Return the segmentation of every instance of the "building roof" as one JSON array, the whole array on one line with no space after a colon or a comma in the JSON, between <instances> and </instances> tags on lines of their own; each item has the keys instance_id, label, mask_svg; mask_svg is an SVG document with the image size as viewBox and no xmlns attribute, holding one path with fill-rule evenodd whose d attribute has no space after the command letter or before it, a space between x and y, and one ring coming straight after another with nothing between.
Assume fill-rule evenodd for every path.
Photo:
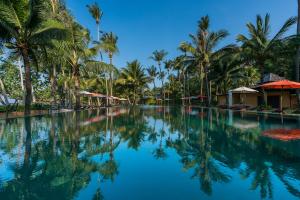
<instances>
[{"instance_id":1,"label":"building roof","mask_svg":"<svg viewBox=\"0 0 300 200\"><path fill-rule=\"evenodd\" d=\"M235 93L256 93L259 91L250 88L244 87L240 87L232 90L230 90L230 92Z\"/></svg>"},{"instance_id":2,"label":"building roof","mask_svg":"<svg viewBox=\"0 0 300 200\"><path fill-rule=\"evenodd\" d=\"M279 77L281 76L271 73L267 73L269 74L265 74L263 78L263 82L260 84L265 83L274 82L286 79L283 77Z\"/></svg>"}]
</instances>

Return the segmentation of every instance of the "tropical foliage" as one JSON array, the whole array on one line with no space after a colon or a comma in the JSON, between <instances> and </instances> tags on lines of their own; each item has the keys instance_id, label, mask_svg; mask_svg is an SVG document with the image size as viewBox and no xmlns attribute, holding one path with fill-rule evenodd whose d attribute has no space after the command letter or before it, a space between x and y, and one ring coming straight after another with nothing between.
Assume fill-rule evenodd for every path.
<instances>
[{"instance_id":1,"label":"tropical foliage","mask_svg":"<svg viewBox=\"0 0 300 200\"><path fill-rule=\"evenodd\" d=\"M22 1L12 0L0 0L0 45L1 53L0 65L1 104L8 104L7 98L14 98L25 104L25 112L29 114L32 102L48 104L53 108L70 108L79 109L84 105L91 104L92 100L83 97L81 92L84 91L104 94L108 97L116 96L129 99L132 104L143 103L146 98L150 98L157 103L181 103L181 100L188 96L206 96L199 102L210 105L215 103L216 95L226 93L229 89L239 86L254 86L261 80L266 73L274 73L292 80L299 78L299 58L295 60L300 42L297 34L290 34L290 30L297 23L297 18L292 17L285 22L277 32L271 32L271 18L268 13L264 17L258 14L254 22L248 22L246 27L248 34L240 34L236 36L236 42L226 44L225 40L229 34L226 29L212 30L212 25L209 16L204 16L199 20L196 33L189 35L190 40L184 41L178 44L179 55L170 59L166 50L154 50L148 62L154 62L146 68L137 60L127 63L127 67L114 65L114 58L119 54L119 38L115 33L99 29L105 13L97 3L87 5L87 11L96 24L96 38L90 37L90 31L77 22L65 5L63 1L57 0L26 0ZM112 105L116 103L112 97L103 102L98 99L97 105Z\"/></svg>"}]
</instances>

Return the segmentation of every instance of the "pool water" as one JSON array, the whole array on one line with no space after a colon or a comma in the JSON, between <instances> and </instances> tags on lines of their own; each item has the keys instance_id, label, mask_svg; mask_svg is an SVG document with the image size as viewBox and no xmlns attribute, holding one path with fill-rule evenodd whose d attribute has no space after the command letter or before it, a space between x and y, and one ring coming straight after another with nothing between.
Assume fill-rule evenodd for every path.
<instances>
[{"instance_id":1,"label":"pool water","mask_svg":"<svg viewBox=\"0 0 300 200\"><path fill-rule=\"evenodd\" d=\"M23 199L29 200L62 199L153 200L240 199L300 199L300 118L292 117L287 118L280 115L260 115L193 107L146 107L116 108L65 113L35 117L0 120L0 200Z\"/></svg>"}]
</instances>

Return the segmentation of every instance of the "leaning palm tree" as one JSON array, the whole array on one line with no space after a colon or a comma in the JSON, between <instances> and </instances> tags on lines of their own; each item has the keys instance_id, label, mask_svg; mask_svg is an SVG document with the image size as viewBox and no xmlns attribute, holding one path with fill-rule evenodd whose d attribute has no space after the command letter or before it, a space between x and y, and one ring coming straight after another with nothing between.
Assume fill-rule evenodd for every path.
<instances>
[{"instance_id":1,"label":"leaning palm tree","mask_svg":"<svg viewBox=\"0 0 300 200\"><path fill-rule=\"evenodd\" d=\"M32 100L31 65L34 58L34 51L35 49L49 45L49 41L54 38L58 39L58 36L63 36L64 28L62 24L45 16L47 10L43 0L25 0L21 1L17 0L0 0L0 42L4 42L7 47L22 57L25 68L25 115L30 114L30 108Z\"/></svg>"},{"instance_id":2,"label":"leaning palm tree","mask_svg":"<svg viewBox=\"0 0 300 200\"><path fill-rule=\"evenodd\" d=\"M113 56L117 53L119 52L118 45L117 47L118 38L116 35L111 32L109 33L105 33L100 40L100 41L97 46L98 46L98 48L103 50L106 54L107 52L110 61L110 65L113 66ZM113 96L113 70L111 70L109 74L110 78L110 95Z\"/></svg>"},{"instance_id":3,"label":"leaning palm tree","mask_svg":"<svg viewBox=\"0 0 300 200\"><path fill-rule=\"evenodd\" d=\"M103 14L102 10L101 9L97 3L95 1L95 3L91 5L87 5L87 7L91 15L94 19L96 23L97 27L97 36L99 42L100 40L100 22L102 18Z\"/></svg>"}]
</instances>

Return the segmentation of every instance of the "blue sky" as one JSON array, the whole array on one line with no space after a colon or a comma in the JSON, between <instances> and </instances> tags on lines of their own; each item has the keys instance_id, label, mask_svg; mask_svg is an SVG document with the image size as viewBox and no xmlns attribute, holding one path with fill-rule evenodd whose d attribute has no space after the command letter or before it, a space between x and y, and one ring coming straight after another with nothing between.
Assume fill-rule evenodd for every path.
<instances>
[{"instance_id":1,"label":"blue sky","mask_svg":"<svg viewBox=\"0 0 300 200\"><path fill-rule=\"evenodd\" d=\"M224 44L235 42L236 35L240 33L246 33L246 23L250 21L255 21L256 14L262 14L271 13L271 18L272 30L277 31L287 18L297 15L297 0L67 0L67 6L79 22L90 30L93 38L96 38L96 32L95 23L87 11L86 5L96 1L102 8L104 12L104 16L101 25L101 30L113 32L119 36L119 45L120 53L114 58L114 64L119 67L124 67L127 61L131 61L137 59L146 67L154 63L148 58L155 49L164 49L169 52L168 58L174 58L178 53L177 48L180 42L188 40L188 34L196 32L197 22L201 17L208 14L211 17L212 30L222 29L226 29L230 32L230 36L224 41Z\"/></svg>"}]
</instances>

